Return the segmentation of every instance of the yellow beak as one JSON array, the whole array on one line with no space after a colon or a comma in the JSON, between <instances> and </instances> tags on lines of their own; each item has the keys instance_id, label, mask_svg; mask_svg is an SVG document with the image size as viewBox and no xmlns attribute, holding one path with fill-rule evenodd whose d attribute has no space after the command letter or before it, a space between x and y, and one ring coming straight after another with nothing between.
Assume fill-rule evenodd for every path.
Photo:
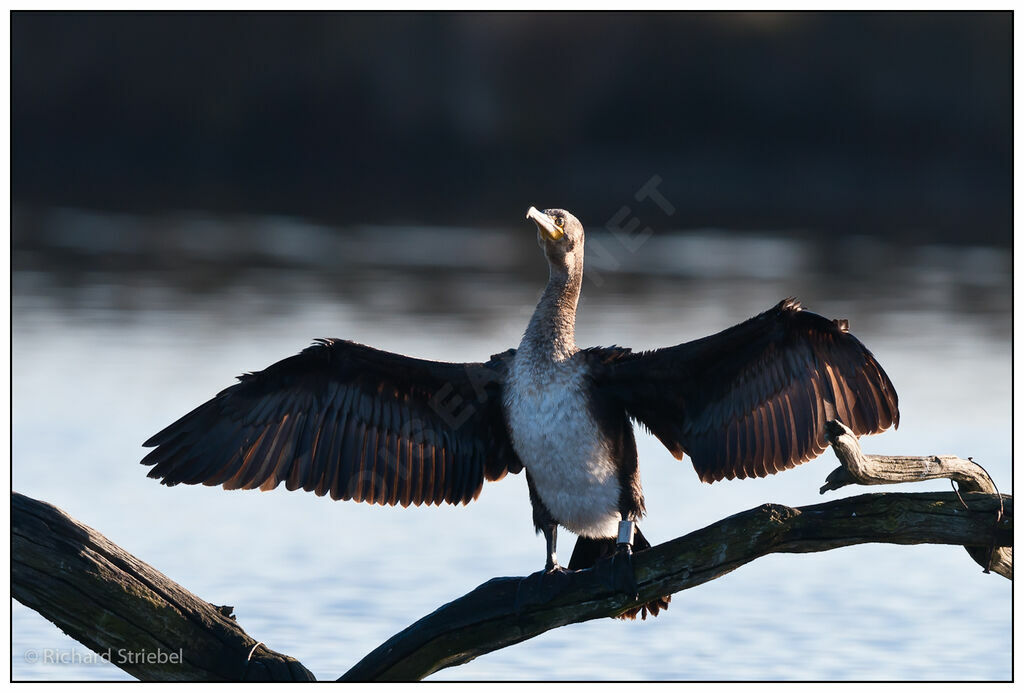
<instances>
[{"instance_id":1,"label":"yellow beak","mask_svg":"<svg viewBox=\"0 0 1024 693\"><path fill-rule=\"evenodd\" d=\"M564 235L563 229L557 227L549 216L536 209L532 205L526 213L526 219L533 220L542 234L551 241L559 241Z\"/></svg>"}]
</instances>

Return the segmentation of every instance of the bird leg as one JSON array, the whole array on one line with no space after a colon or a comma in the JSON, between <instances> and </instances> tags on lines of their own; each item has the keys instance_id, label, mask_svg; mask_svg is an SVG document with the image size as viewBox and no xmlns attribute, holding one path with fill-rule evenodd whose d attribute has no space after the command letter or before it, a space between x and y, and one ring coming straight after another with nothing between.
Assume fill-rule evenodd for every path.
<instances>
[{"instance_id":1,"label":"bird leg","mask_svg":"<svg viewBox=\"0 0 1024 693\"><path fill-rule=\"evenodd\" d=\"M557 530L558 524L540 498L536 490L531 474L527 471L526 476L531 503L533 510L533 520L534 526L538 533L542 533L545 539L547 556L545 567L545 573L560 571L556 556Z\"/></svg>"},{"instance_id":2,"label":"bird leg","mask_svg":"<svg viewBox=\"0 0 1024 693\"><path fill-rule=\"evenodd\" d=\"M533 573L521 579L518 584L515 601L515 614L521 615L525 604L540 601L546 601L565 588L568 583L570 572L558 564L556 556L557 530L558 525L553 521L546 520L538 524L538 531L543 534L546 542L547 557L544 571Z\"/></svg>"},{"instance_id":3,"label":"bird leg","mask_svg":"<svg viewBox=\"0 0 1024 693\"><path fill-rule=\"evenodd\" d=\"M560 569L556 556L557 530L557 523L546 523L542 526L541 530L544 536L546 544L547 558L545 568L545 572L549 573Z\"/></svg>"},{"instance_id":4,"label":"bird leg","mask_svg":"<svg viewBox=\"0 0 1024 693\"><path fill-rule=\"evenodd\" d=\"M619 522L616 549L612 559L612 567L611 581L614 589L634 600L638 598L638 587L635 577L633 563L633 553L632 549L635 525L632 520L624 519Z\"/></svg>"}]
</instances>

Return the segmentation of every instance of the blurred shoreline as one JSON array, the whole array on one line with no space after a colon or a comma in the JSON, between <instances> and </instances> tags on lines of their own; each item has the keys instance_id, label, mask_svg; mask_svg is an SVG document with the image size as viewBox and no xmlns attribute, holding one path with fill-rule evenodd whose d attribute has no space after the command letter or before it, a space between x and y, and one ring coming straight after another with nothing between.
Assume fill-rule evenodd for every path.
<instances>
[{"instance_id":1,"label":"blurred shoreline","mask_svg":"<svg viewBox=\"0 0 1024 693\"><path fill-rule=\"evenodd\" d=\"M531 225L518 220L500 228L359 225L335 227L297 218L253 215L221 216L191 212L168 215L110 214L78 209L15 210L12 228L12 292L15 322L26 317L32 306L52 305L66 312L99 311L117 315L167 310L212 311L232 318L232 304L263 301L265 318L308 301L349 304L370 319L399 320L412 314L440 316L474 330L520 328L513 315L531 309L546 278ZM994 338L1009 337L1013 257L1009 249L978 244L908 243L904 239L794 231L783 233L693 229L624 238L611 229L588 229L583 316L588 301L695 309L708 303L738 311L737 318L747 317L792 294L816 312L830 312L820 301L826 296L863 321L878 312L932 310L977 317Z\"/></svg>"}]
</instances>

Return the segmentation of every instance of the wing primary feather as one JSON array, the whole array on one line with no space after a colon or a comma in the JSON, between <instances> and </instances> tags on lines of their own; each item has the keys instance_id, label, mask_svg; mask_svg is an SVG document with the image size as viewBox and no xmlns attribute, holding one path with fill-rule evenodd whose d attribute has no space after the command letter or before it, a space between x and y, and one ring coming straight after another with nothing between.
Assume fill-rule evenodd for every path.
<instances>
[{"instance_id":1,"label":"wing primary feather","mask_svg":"<svg viewBox=\"0 0 1024 693\"><path fill-rule=\"evenodd\" d=\"M397 457L397 436L388 428L381 431L381 439L379 443L381 461L380 468L376 481L380 488L377 491L377 502L382 505L395 505L394 495L397 491L396 461Z\"/></svg>"},{"instance_id":2,"label":"wing primary feather","mask_svg":"<svg viewBox=\"0 0 1024 693\"><path fill-rule=\"evenodd\" d=\"M295 490L301 484L295 484L292 488L288 489L289 481L293 476L297 478L303 473L302 466L308 464L308 442L306 438L309 417L305 410L295 413L291 431L279 453L276 468L270 478L273 482L272 489L282 482L286 482L286 490Z\"/></svg>"},{"instance_id":3,"label":"wing primary feather","mask_svg":"<svg viewBox=\"0 0 1024 693\"><path fill-rule=\"evenodd\" d=\"M389 483L389 467L391 463L391 394L381 391L377 394L375 426L377 430L377 435L375 439L374 459L372 482L372 493L371 497L374 504L385 505L390 491Z\"/></svg>"},{"instance_id":4,"label":"wing primary feather","mask_svg":"<svg viewBox=\"0 0 1024 693\"><path fill-rule=\"evenodd\" d=\"M812 412L813 418L813 428L817 446L817 441L824 441L825 405L825 395L826 387L825 380L820 370L816 370L811 382L814 393L813 398L813 408Z\"/></svg>"},{"instance_id":5,"label":"wing primary feather","mask_svg":"<svg viewBox=\"0 0 1024 693\"><path fill-rule=\"evenodd\" d=\"M802 461L802 452L804 448L796 422L796 418L793 409L793 399L800 388L797 384L788 389L782 403L782 414L786 430L787 448L784 462L785 468Z\"/></svg>"},{"instance_id":6,"label":"wing primary feather","mask_svg":"<svg viewBox=\"0 0 1024 693\"><path fill-rule=\"evenodd\" d=\"M830 364L825 361L823 368L828 388L831 392L831 401L836 411L836 416L845 424L851 427L855 425L850 412L847 409L841 386L837 380Z\"/></svg>"},{"instance_id":7,"label":"wing primary feather","mask_svg":"<svg viewBox=\"0 0 1024 693\"><path fill-rule=\"evenodd\" d=\"M734 419L730 419L725 422L724 430L722 432L722 444L719 450L719 454L716 458L716 466L721 466L728 463L731 460L739 457L736 447L737 440L735 434L733 423Z\"/></svg>"},{"instance_id":8,"label":"wing primary feather","mask_svg":"<svg viewBox=\"0 0 1024 693\"><path fill-rule=\"evenodd\" d=\"M226 421L217 421L206 433L188 432L167 437L168 442L161 443L143 459L143 463L153 465L148 477L161 479L166 485L175 485L179 483L187 483L187 479L214 462L206 453L206 446L200 445L206 440L212 441L230 431L233 427L231 423Z\"/></svg>"},{"instance_id":9,"label":"wing primary feather","mask_svg":"<svg viewBox=\"0 0 1024 693\"><path fill-rule=\"evenodd\" d=\"M278 482L284 481L286 490L294 491L302 487L304 480L309 478L311 473L312 457L312 442L314 438L319 411L315 410L309 413L303 412L298 413L292 440L292 448L290 452L292 459L291 463L283 467L279 467Z\"/></svg>"},{"instance_id":10,"label":"wing primary feather","mask_svg":"<svg viewBox=\"0 0 1024 693\"><path fill-rule=\"evenodd\" d=\"M855 391L856 405L860 414L862 424L865 428L864 434L875 433L878 429L878 424L882 416L878 406L879 402L871 378L858 373L855 382L856 386Z\"/></svg>"},{"instance_id":11,"label":"wing primary feather","mask_svg":"<svg viewBox=\"0 0 1024 693\"><path fill-rule=\"evenodd\" d=\"M287 421L283 423L272 452L269 456L261 475L257 476L252 483L263 491L271 490L279 484L288 473L293 460L293 454L295 447L297 430L302 422L302 413L295 413L287 416Z\"/></svg>"},{"instance_id":12,"label":"wing primary feather","mask_svg":"<svg viewBox=\"0 0 1024 693\"><path fill-rule=\"evenodd\" d=\"M334 435L343 436L344 415L343 402L351 389L331 381L325 391L321 409L315 423L311 422L313 429L313 436L309 474L303 481L303 488L308 491L313 491L319 496L327 495L330 488L330 480L324 483L325 472L330 468L329 456Z\"/></svg>"},{"instance_id":13,"label":"wing primary feather","mask_svg":"<svg viewBox=\"0 0 1024 693\"><path fill-rule=\"evenodd\" d=\"M344 435L344 426L346 419L346 414L337 401L333 401L325 408L318 430L310 482L314 488L314 492L319 496L327 495L331 489L334 476L340 463L337 453L341 441Z\"/></svg>"},{"instance_id":14,"label":"wing primary feather","mask_svg":"<svg viewBox=\"0 0 1024 693\"><path fill-rule=\"evenodd\" d=\"M215 397L214 399L203 404L197 407L174 422L147 439L141 446L149 448L159 446L172 442L174 438L184 433L188 432L195 419L206 416L209 408L219 401L220 397Z\"/></svg>"},{"instance_id":15,"label":"wing primary feather","mask_svg":"<svg viewBox=\"0 0 1024 693\"><path fill-rule=\"evenodd\" d=\"M412 495L412 482L413 464L412 460L411 419L406 401L403 400L399 406L399 432L397 446L399 451L397 462L398 473L395 498L404 508L409 505Z\"/></svg>"},{"instance_id":16,"label":"wing primary feather","mask_svg":"<svg viewBox=\"0 0 1024 693\"><path fill-rule=\"evenodd\" d=\"M400 439L401 419L398 403L393 398L387 403L390 411L386 441L386 462L384 482L385 500L386 504L392 506L397 504L401 482L400 472L401 468L401 443Z\"/></svg>"},{"instance_id":17,"label":"wing primary feather","mask_svg":"<svg viewBox=\"0 0 1024 693\"><path fill-rule=\"evenodd\" d=\"M876 428L875 432L881 432L894 424L885 396L881 376L876 379L871 381L871 390L877 415ZM876 374L878 374L876 367Z\"/></svg>"},{"instance_id":18,"label":"wing primary feather","mask_svg":"<svg viewBox=\"0 0 1024 693\"><path fill-rule=\"evenodd\" d=\"M754 416L758 438L758 452L754 459L747 465L740 468L741 478L754 477L762 477L766 475L766 461L771 456L772 444L772 432L767 410L767 405L763 404L754 410Z\"/></svg>"},{"instance_id":19,"label":"wing primary feather","mask_svg":"<svg viewBox=\"0 0 1024 693\"><path fill-rule=\"evenodd\" d=\"M237 454L237 425L233 422L223 419L215 423L200 439L189 443L187 452L192 458L190 462L176 470L175 483L195 484L203 482L221 469L235 467Z\"/></svg>"},{"instance_id":20,"label":"wing primary feather","mask_svg":"<svg viewBox=\"0 0 1024 693\"><path fill-rule=\"evenodd\" d=\"M383 505L386 493L385 482L387 459L387 431L381 425L375 425L368 441L370 453L370 460L368 464L369 473L367 476L364 497L368 503Z\"/></svg>"},{"instance_id":21,"label":"wing primary feather","mask_svg":"<svg viewBox=\"0 0 1024 693\"><path fill-rule=\"evenodd\" d=\"M466 502L468 473L475 461L472 457L472 451L464 449L472 446L461 446L459 435L451 437L449 451L452 460L459 460L459 463L449 465L452 478L450 485L451 491L449 503L462 503Z\"/></svg>"},{"instance_id":22,"label":"wing primary feather","mask_svg":"<svg viewBox=\"0 0 1024 693\"><path fill-rule=\"evenodd\" d=\"M369 479L368 502L381 505L385 504L388 489L387 487L388 443L389 433L387 425L387 413L388 407L386 402L383 402L375 420L375 433L372 437L373 453L373 460L370 467L372 471Z\"/></svg>"},{"instance_id":23,"label":"wing primary feather","mask_svg":"<svg viewBox=\"0 0 1024 693\"><path fill-rule=\"evenodd\" d=\"M745 469L760 464L765 455L766 444L765 435L765 425L761 415L762 413L760 407L756 407L751 413L752 426L754 435L754 453L752 457L746 461L746 465L742 464L737 465L736 474L739 478L748 478Z\"/></svg>"},{"instance_id":24,"label":"wing primary feather","mask_svg":"<svg viewBox=\"0 0 1024 693\"><path fill-rule=\"evenodd\" d=\"M723 467L733 464L735 460L740 460L744 458L746 453L745 446L745 436L740 424L740 419L735 418L729 422L728 434L731 441L732 452L723 461Z\"/></svg>"},{"instance_id":25,"label":"wing primary feather","mask_svg":"<svg viewBox=\"0 0 1024 693\"><path fill-rule=\"evenodd\" d=\"M268 434L243 474L238 477L239 488L248 489L259 487L273 472L273 465L276 461L278 452L281 448L294 420L293 416L290 412L283 414L279 420L267 426Z\"/></svg>"},{"instance_id":26,"label":"wing primary feather","mask_svg":"<svg viewBox=\"0 0 1024 693\"><path fill-rule=\"evenodd\" d=\"M764 417L770 433L770 442L768 453L765 458L763 470L765 476L772 474L776 464L781 457L782 444L781 437L782 432L779 423L776 410L776 400L774 397L766 401L764 409Z\"/></svg>"},{"instance_id":27,"label":"wing primary feather","mask_svg":"<svg viewBox=\"0 0 1024 693\"><path fill-rule=\"evenodd\" d=\"M426 437L427 432L426 425L423 421L418 421L417 437L414 447L414 471L412 499L413 504L418 506L424 502L424 490L425 478L427 474L428 448Z\"/></svg>"},{"instance_id":28,"label":"wing primary feather","mask_svg":"<svg viewBox=\"0 0 1024 693\"><path fill-rule=\"evenodd\" d=\"M345 398L339 408L337 431L332 442L329 463L330 488L332 492L332 499L337 492L339 499L351 499L351 481L354 477L353 470L358 463L358 447L361 440L359 431L360 415L359 405L362 393L356 386L346 387Z\"/></svg>"},{"instance_id":29,"label":"wing primary feather","mask_svg":"<svg viewBox=\"0 0 1024 693\"><path fill-rule=\"evenodd\" d=\"M242 487L247 489L260 487L267 480L273 477L278 458L290 435L294 422L294 415L289 412L284 414L261 456L257 463L250 466Z\"/></svg>"},{"instance_id":30,"label":"wing primary feather","mask_svg":"<svg viewBox=\"0 0 1024 693\"><path fill-rule=\"evenodd\" d=\"M365 463L365 456L364 451L367 426L360 418L354 416L349 418L343 443L345 447L342 453L346 474L341 474L341 466L332 483L332 498L360 502L362 498L360 485Z\"/></svg>"},{"instance_id":31,"label":"wing primary feather","mask_svg":"<svg viewBox=\"0 0 1024 693\"><path fill-rule=\"evenodd\" d=\"M334 500L347 500L352 498L352 490L351 482L358 467L362 430L357 410L350 410L338 413L344 417L343 427L338 427L332 439L324 481L329 490L330 497ZM358 399L358 392L352 396Z\"/></svg>"},{"instance_id":32,"label":"wing primary feather","mask_svg":"<svg viewBox=\"0 0 1024 693\"><path fill-rule=\"evenodd\" d=\"M432 435L427 450L427 456L425 462L426 466L423 485L424 502L430 506L436 502L436 489L439 461L439 448L438 450L439 441L435 435ZM432 434L436 434L436 429L431 429Z\"/></svg>"},{"instance_id":33,"label":"wing primary feather","mask_svg":"<svg viewBox=\"0 0 1024 693\"><path fill-rule=\"evenodd\" d=\"M361 422L357 436L356 462L354 462L352 476L348 483L349 491L351 499L360 502L366 498L365 491L365 479L371 473L368 467L368 456L373 452L367 449L370 444L372 426L369 424L365 424Z\"/></svg>"},{"instance_id":34,"label":"wing primary feather","mask_svg":"<svg viewBox=\"0 0 1024 693\"><path fill-rule=\"evenodd\" d=\"M729 479L736 478L738 469L743 465L746 460L754 460L758 454L757 423L754 415L754 411L752 410L745 414L742 420L742 427L740 433L743 437L745 441L745 452L743 457L733 460L722 476Z\"/></svg>"},{"instance_id":35,"label":"wing primary feather","mask_svg":"<svg viewBox=\"0 0 1024 693\"><path fill-rule=\"evenodd\" d=\"M227 461L222 465L214 465L204 474L203 485L210 486L222 486L228 480L234 476L244 463L247 455L262 431L258 428L241 422L231 440L231 448L228 454Z\"/></svg>"},{"instance_id":36,"label":"wing primary feather","mask_svg":"<svg viewBox=\"0 0 1024 693\"><path fill-rule=\"evenodd\" d=\"M789 436L788 425L783 415L783 409L784 395L781 394L769 401L774 435L775 449L774 456L766 466L766 474L774 474L784 469L789 457Z\"/></svg>"},{"instance_id":37,"label":"wing primary feather","mask_svg":"<svg viewBox=\"0 0 1024 693\"><path fill-rule=\"evenodd\" d=\"M749 470L750 476L760 478L768 475L768 468L774 455L775 444L774 427L771 415L770 399L757 408L757 416L760 422L759 429L763 435L761 449L761 453L756 462Z\"/></svg>"},{"instance_id":38,"label":"wing primary feather","mask_svg":"<svg viewBox=\"0 0 1024 693\"><path fill-rule=\"evenodd\" d=\"M344 427L338 429L339 433L332 443L332 467L330 488L332 498L336 500L343 499L347 500L352 498L355 491L354 482L358 474L358 469L363 433L363 425L358 416L355 401L344 414L345 418ZM352 399L357 400L359 396L357 392L353 392Z\"/></svg>"},{"instance_id":39,"label":"wing primary feather","mask_svg":"<svg viewBox=\"0 0 1024 693\"><path fill-rule=\"evenodd\" d=\"M363 479L363 497L366 502L375 504L379 502L378 496L382 482L384 462L381 447L383 440L383 424L384 414L381 409L387 411L380 387L370 398L372 410L369 420L372 433L368 432L366 473Z\"/></svg>"},{"instance_id":40,"label":"wing primary feather","mask_svg":"<svg viewBox=\"0 0 1024 693\"><path fill-rule=\"evenodd\" d=\"M473 463L471 446L462 446L461 436L457 434L450 437L448 451L451 462L449 468L451 479L449 486L451 490L450 503L455 504L465 502L467 490L466 485L468 473ZM458 432L462 434L462 429ZM459 463L454 462L459 459Z\"/></svg>"},{"instance_id":41,"label":"wing primary feather","mask_svg":"<svg viewBox=\"0 0 1024 693\"><path fill-rule=\"evenodd\" d=\"M435 503L440 504L447 499L447 484L450 479L449 461L447 453L447 436L443 436L441 447L437 450L438 456L436 472L434 495Z\"/></svg>"},{"instance_id":42,"label":"wing primary feather","mask_svg":"<svg viewBox=\"0 0 1024 693\"><path fill-rule=\"evenodd\" d=\"M241 479L243 479L247 469L250 465L255 464L254 459L265 440L268 436L269 428L264 428L258 435L254 442L250 444L244 455L238 468L233 475L223 482L223 487L228 490L233 490L241 488Z\"/></svg>"},{"instance_id":43,"label":"wing primary feather","mask_svg":"<svg viewBox=\"0 0 1024 693\"><path fill-rule=\"evenodd\" d=\"M792 387L793 399L791 403L791 409L794 419L794 425L800 440L801 462L805 459L812 446L814 431L813 407L808 394L808 390L813 388L813 383L799 382Z\"/></svg>"},{"instance_id":44,"label":"wing primary feather","mask_svg":"<svg viewBox=\"0 0 1024 693\"><path fill-rule=\"evenodd\" d=\"M366 443L367 433L370 426L369 419L371 412L368 406L367 396L361 391L353 406L355 416L351 417L349 426L352 433L351 439L347 432L344 441L345 449L342 454L346 461L346 465L350 465L344 477L336 477L332 487L332 498L335 494L334 489L340 485L336 492L338 497L346 500L351 499L357 502L363 501L362 488L362 482L363 476L366 472ZM349 463L349 451L351 451L351 457Z\"/></svg>"}]
</instances>

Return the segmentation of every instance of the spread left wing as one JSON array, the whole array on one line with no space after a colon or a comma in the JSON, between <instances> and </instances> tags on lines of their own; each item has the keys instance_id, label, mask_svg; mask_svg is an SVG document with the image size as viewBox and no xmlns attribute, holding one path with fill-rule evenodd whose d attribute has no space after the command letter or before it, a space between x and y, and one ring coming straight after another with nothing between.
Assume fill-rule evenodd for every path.
<instances>
[{"instance_id":1,"label":"spread left wing","mask_svg":"<svg viewBox=\"0 0 1024 693\"><path fill-rule=\"evenodd\" d=\"M899 423L898 398L894 386L869 350L849 332L845 321L833 321L802 309L797 301L789 299L760 315L709 337L667 348L639 353L617 348L592 350L596 385L618 399L631 417L643 423L678 458L687 453L702 481L766 476L807 461L825 451L824 423L837 417L858 435L877 433Z\"/></svg>"},{"instance_id":2,"label":"spread left wing","mask_svg":"<svg viewBox=\"0 0 1024 693\"><path fill-rule=\"evenodd\" d=\"M271 489L283 482L290 491L298 488L339 499L391 505L465 503L477 497L485 480L495 480L523 468L509 441L502 413L500 392L511 350L484 363L445 363L415 359L350 342L326 339L257 373L251 373L143 443L154 448L141 462L154 468L147 475L168 484L222 485L227 489Z\"/></svg>"}]
</instances>

